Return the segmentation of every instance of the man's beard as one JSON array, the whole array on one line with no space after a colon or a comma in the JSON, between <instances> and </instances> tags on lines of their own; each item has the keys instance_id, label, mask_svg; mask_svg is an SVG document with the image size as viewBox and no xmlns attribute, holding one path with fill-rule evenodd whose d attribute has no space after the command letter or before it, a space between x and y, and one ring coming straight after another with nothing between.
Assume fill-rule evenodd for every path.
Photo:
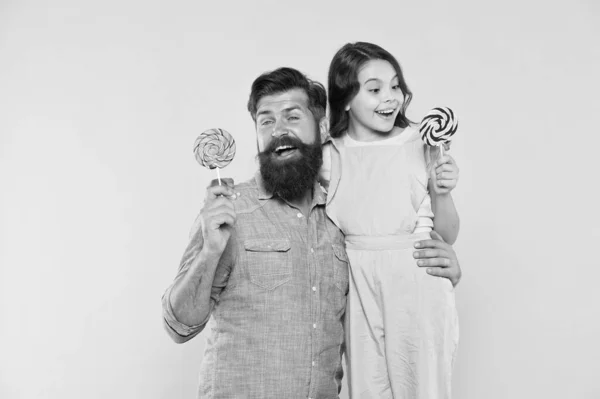
<instances>
[{"instance_id":1,"label":"man's beard","mask_svg":"<svg viewBox=\"0 0 600 399\"><path fill-rule=\"evenodd\" d=\"M285 200L290 201L297 200L301 198L306 194L307 190L312 190L322 163L322 150L320 138L318 135L313 144L306 144L292 136L287 135L276 138L274 138L266 149L258 154L260 166L260 171L266 191L276 194ZM287 145L295 147L299 153L295 156L288 160L276 160L275 148L283 145Z\"/></svg>"}]
</instances>

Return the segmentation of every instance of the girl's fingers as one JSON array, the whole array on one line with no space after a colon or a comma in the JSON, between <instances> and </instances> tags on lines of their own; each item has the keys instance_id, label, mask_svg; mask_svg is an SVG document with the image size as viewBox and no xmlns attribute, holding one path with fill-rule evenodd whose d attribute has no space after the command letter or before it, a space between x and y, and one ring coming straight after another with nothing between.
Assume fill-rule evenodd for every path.
<instances>
[{"instance_id":1,"label":"girl's fingers","mask_svg":"<svg viewBox=\"0 0 600 399\"><path fill-rule=\"evenodd\" d=\"M438 158L435 164L437 165L435 166L439 166L443 164L454 164L455 162L453 158L449 155L445 154L444 155Z\"/></svg>"},{"instance_id":2,"label":"girl's fingers","mask_svg":"<svg viewBox=\"0 0 600 399\"><path fill-rule=\"evenodd\" d=\"M455 164L445 163L436 167L435 170L437 173L444 172L458 172L458 168Z\"/></svg>"},{"instance_id":3,"label":"girl's fingers","mask_svg":"<svg viewBox=\"0 0 600 399\"><path fill-rule=\"evenodd\" d=\"M457 183L457 179L447 179L443 180L438 180L437 184L439 188L440 187L447 188L453 187L451 188L456 187Z\"/></svg>"},{"instance_id":4,"label":"girl's fingers","mask_svg":"<svg viewBox=\"0 0 600 399\"><path fill-rule=\"evenodd\" d=\"M458 176L456 175L458 174L452 171L451 171L449 172L445 172L437 173L436 176L437 180L456 180Z\"/></svg>"}]
</instances>

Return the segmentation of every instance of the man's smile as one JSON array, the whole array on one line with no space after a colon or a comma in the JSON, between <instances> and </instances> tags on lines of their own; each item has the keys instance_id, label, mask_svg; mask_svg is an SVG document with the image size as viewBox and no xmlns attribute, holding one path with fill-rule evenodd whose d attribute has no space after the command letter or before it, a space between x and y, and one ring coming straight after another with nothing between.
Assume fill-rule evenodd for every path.
<instances>
[{"instance_id":1,"label":"man's smile","mask_svg":"<svg viewBox=\"0 0 600 399\"><path fill-rule=\"evenodd\" d=\"M276 147L274 151L273 152L275 156L279 159L286 159L292 156L298 152L298 150L295 146L289 145L281 145L277 147Z\"/></svg>"}]
</instances>

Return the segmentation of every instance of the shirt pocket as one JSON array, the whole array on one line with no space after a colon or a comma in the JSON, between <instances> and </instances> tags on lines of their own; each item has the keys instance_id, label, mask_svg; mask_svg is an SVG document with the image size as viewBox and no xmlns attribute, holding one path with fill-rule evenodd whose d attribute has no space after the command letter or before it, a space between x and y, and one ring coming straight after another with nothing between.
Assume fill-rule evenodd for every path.
<instances>
[{"instance_id":1,"label":"shirt pocket","mask_svg":"<svg viewBox=\"0 0 600 399\"><path fill-rule=\"evenodd\" d=\"M346 295L348 291L349 279L349 260L347 254L343 245L337 244L332 244L333 250L333 272L334 282L337 288L339 289Z\"/></svg>"},{"instance_id":2,"label":"shirt pocket","mask_svg":"<svg viewBox=\"0 0 600 399\"><path fill-rule=\"evenodd\" d=\"M291 247L289 239L247 239L244 244L246 253L249 278L251 282L267 290L271 290L291 280L292 275L292 264L290 249Z\"/></svg>"}]
</instances>

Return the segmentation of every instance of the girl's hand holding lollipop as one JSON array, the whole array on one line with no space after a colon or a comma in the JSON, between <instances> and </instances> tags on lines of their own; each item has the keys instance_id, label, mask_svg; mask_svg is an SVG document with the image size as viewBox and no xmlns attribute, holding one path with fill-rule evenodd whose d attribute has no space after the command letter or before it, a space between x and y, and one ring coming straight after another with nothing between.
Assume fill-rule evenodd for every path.
<instances>
[{"instance_id":1,"label":"girl's hand holding lollipop","mask_svg":"<svg viewBox=\"0 0 600 399\"><path fill-rule=\"evenodd\" d=\"M452 110L446 107L438 107L430 111L423 119L419 128L422 140L429 146L439 147L439 157L432 166L430 170L431 188L436 194L447 194L455 188L458 180L459 170L454 160L451 156L443 154L445 146L449 146L452 136L457 132L458 122Z\"/></svg>"}]
</instances>

